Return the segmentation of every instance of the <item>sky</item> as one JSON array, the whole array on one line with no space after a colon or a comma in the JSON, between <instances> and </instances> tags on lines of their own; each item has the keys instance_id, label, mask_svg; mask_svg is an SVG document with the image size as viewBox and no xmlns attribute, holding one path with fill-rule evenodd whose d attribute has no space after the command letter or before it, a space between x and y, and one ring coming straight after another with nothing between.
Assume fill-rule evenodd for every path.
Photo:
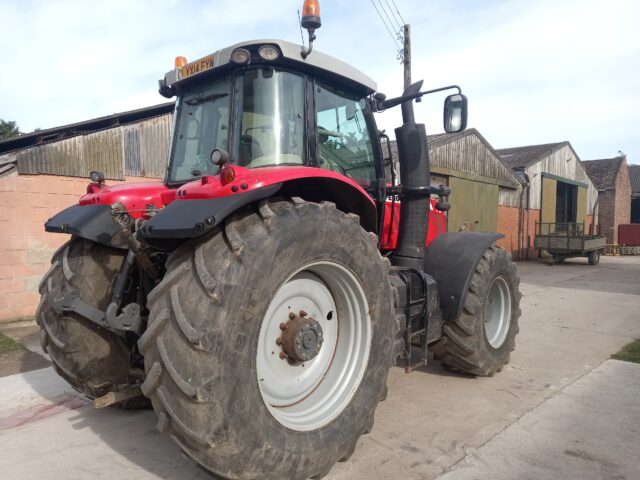
<instances>
[{"instance_id":1,"label":"sky","mask_svg":"<svg viewBox=\"0 0 640 480\"><path fill-rule=\"evenodd\" d=\"M320 0L322 21L314 48L346 61L376 80L380 91L390 97L402 94L403 73L396 44L377 14L374 4L389 23L382 8L396 5L402 19L412 26L412 80L424 79L425 90L458 83L469 99L469 126L477 128L494 147L501 148L569 140L582 160L612 157L623 151L630 163L640 163L640 38L637 34L640 2L633 0L580 1L568 0ZM278 38L301 43L297 12L303 0L137 0L83 1L61 0L0 0L0 119L16 121L23 132L49 128L166 102L157 92L157 80L173 67L173 58L179 54L193 60L240 41L263 38ZM429 134L442 132L442 104L446 94L435 94L416 105L416 120L425 123ZM378 126L390 133L401 123L399 108L377 115Z\"/></svg>"}]
</instances>

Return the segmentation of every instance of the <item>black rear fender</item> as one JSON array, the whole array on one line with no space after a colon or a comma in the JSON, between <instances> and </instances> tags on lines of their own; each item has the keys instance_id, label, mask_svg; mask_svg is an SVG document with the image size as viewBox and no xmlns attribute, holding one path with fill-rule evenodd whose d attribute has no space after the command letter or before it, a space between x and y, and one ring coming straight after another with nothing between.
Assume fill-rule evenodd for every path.
<instances>
[{"instance_id":1,"label":"black rear fender","mask_svg":"<svg viewBox=\"0 0 640 480\"><path fill-rule=\"evenodd\" d=\"M424 263L425 272L432 276L437 281L440 300L440 306L445 320L453 320L459 316L469 285L473 273L485 251L504 235L496 233L461 232L447 233L436 238L427 248Z\"/></svg>"},{"instance_id":2,"label":"black rear fender","mask_svg":"<svg viewBox=\"0 0 640 480\"><path fill-rule=\"evenodd\" d=\"M84 206L76 205L67 208L48 220L45 224L45 231L55 233L64 233L69 234L89 240L106 246L125 249L129 247L126 236L119 225L114 220L110 212L111 208L110 205L97 204Z\"/></svg>"}]
</instances>

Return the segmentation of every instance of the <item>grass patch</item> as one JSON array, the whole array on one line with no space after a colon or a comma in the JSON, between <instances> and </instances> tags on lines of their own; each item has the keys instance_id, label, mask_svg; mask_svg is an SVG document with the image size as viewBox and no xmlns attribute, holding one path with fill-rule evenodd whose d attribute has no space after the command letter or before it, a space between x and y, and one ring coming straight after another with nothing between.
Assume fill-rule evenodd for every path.
<instances>
[{"instance_id":1,"label":"grass patch","mask_svg":"<svg viewBox=\"0 0 640 480\"><path fill-rule=\"evenodd\" d=\"M17 342L11 338L1 333L0 334L0 353L4 353L21 349L22 348L21 344Z\"/></svg>"},{"instance_id":2,"label":"grass patch","mask_svg":"<svg viewBox=\"0 0 640 480\"><path fill-rule=\"evenodd\" d=\"M631 362L636 363L640 363L640 339L636 339L623 347L620 351L612 355L611 358L619 360Z\"/></svg>"}]
</instances>

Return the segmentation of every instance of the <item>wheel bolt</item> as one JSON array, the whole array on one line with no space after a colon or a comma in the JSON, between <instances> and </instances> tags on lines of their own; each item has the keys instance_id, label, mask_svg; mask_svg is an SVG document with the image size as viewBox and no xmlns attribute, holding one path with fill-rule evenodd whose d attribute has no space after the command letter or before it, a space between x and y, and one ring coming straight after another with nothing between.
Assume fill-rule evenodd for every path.
<instances>
[{"instance_id":1,"label":"wheel bolt","mask_svg":"<svg viewBox=\"0 0 640 480\"><path fill-rule=\"evenodd\" d=\"M294 312L289 312L289 314L288 315L290 319L294 319L296 316Z\"/></svg>"},{"instance_id":2,"label":"wheel bolt","mask_svg":"<svg viewBox=\"0 0 640 480\"><path fill-rule=\"evenodd\" d=\"M300 310L299 315L300 317L304 317L308 315L306 311L302 310Z\"/></svg>"},{"instance_id":3,"label":"wheel bolt","mask_svg":"<svg viewBox=\"0 0 640 480\"><path fill-rule=\"evenodd\" d=\"M284 329L285 331L287 327L285 323L283 322L284 323L280 323L279 328L284 331Z\"/></svg>"},{"instance_id":4,"label":"wheel bolt","mask_svg":"<svg viewBox=\"0 0 640 480\"><path fill-rule=\"evenodd\" d=\"M276 340L276 344L279 346L283 345L282 344L282 340L279 336Z\"/></svg>"},{"instance_id":5,"label":"wheel bolt","mask_svg":"<svg viewBox=\"0 0 640 480\"><path fill-rule=\"evenodd\" d=\"M287 356L284 352L280 352L279 356L281 359L285 359Z\"/></svg>"}]
</instances>

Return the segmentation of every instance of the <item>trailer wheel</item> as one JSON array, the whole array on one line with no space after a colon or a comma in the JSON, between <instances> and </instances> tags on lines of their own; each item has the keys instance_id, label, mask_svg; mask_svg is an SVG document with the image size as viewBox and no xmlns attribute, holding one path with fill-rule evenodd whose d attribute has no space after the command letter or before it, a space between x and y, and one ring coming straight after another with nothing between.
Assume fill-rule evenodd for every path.
<instances>
[{"instance_id":1,"label":"trailer wheel","mask_svg":"<svg viewBox=\"0 0 640 480\"><path fill-rule=\"evenodd\" d=\"M518 321L521 312L519 306L521 295L519 291L519 279L515 265L503 249L491 246L483 255L473 274L461 313L456 320L446 322L443 329L443 337L434 348L436 357L446 368L479 376L491 376L502 370L503 366L508 363L511 351L515 348L515 338L519 330Z\"/></svg>"},{"instance_id":2,"label":"trailer wheel","mask_svg":"<svg viewBox=\"0 0 640 480\"><path fill-rule=\"evenodd\" d=\"M600 251L598 250L594 250L589 253L588 258L588 263L593 266L598 264L600 259Z\"/></svg>"},{"instance_id":3,"label":"trailer wheel","mask_svg":"<svg viewBox=\"0 0 640 480\"><path fill-rule=\"evenodd\" d=\"M49 299L58 297L64 292L71 290L77 292L81 300L101 310L106 309L111 297L111 283L121 266L124 256L123 250L108 248L80 238L74 238L65 244L53 255L51 268L40 283L41 300L35 317L41 329L42 347L49 356L57 373L79 392L93 399L103 395L118 386L129 384L129 364L131 353L122 338L73 313L58 313L50 304ZM136 408L144 405L147 401L141 396L115 406Z\"/></svg>"},{"instance_id":4,"label":"trailer wheel","mask_svg":"<svg viewBox=\"0 0 640 480\"><path fill-rule=\"evenodd\" d=\"M185 453L218 477L238 479L303 479L323 477L335 462L349 458L359 437L372 429L375 406L386 396L386 378L392 362L392 341L398 329L392 313L392 290L388 273L389 263L378 253L376 236L362 230L357 216L338 211L333 203L312 203L296 199L265 201L234 216L222 228L205 239L183 246L168 259L166 277L149 295L150 323L139 342L148 373L142 391L150 397L158 417L158 428L171 436Z\"/></svg>"}]
</instances>

